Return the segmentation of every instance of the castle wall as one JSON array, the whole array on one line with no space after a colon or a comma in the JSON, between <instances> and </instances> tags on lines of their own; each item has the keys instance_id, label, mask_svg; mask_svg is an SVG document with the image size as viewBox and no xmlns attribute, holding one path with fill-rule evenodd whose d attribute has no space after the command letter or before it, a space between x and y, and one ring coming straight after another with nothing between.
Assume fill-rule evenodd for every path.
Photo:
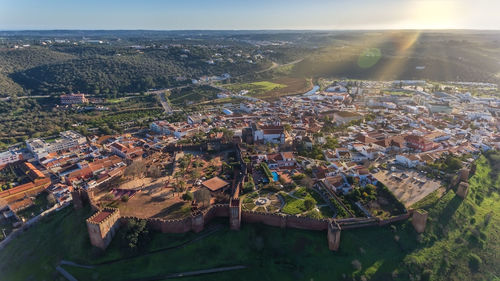
<instances>
[{"instance_id":1,"label":"castle wall","mask_svg":"<svg viewBox=\"0 0 500 281\"><path fill-rule=\"evenodd\" d=\"M145 219L150 227L155 230L159 231L163 233L183 233L191 231L197 232L202 230L204 226L216 217L229 217L229 209L227 204L217 204L212 206L207 210L205 210L199 214L182 219L157 219L153 218ZM139 218L127 216L128 217L122 217L123 222L128 219L143 219Z\"/></svg>"},{"instance_id":2,"label":"castle wall","mask_svg":"<svg viewBox=\"0 0 500 281\"><path fill-rule=\"evenodd\" d=\"M340 246L340 240L341 228L339 224L335 221L332 221L328 223L328 229L327 236L328 246L331 251L338 251L338 250Z\"/></svg>"},{"instance_id":3,"label":"castle wall","mask_svg":"<svg viewBox=\"0 0 500 281\"><path fill-rule=\"evenodd\" d=\"M328 226L328 220L324 219L316 219L304 217L291 216L287 216L286 219L286 227L293 228L311 230L327 230Z\"/></svg>"},{"instance_id":4,"label":"castle wall","mask_svg":"<svg viewBox=\"0 0 500 281\"><path fill-rule=\"evenodd\" d=\"M99 248L104 249L109 245L112 239L120 225L120 214L118 209L107 209L108 211L112 211L112 213L102 221L98 222L92 221L99 213L99 212L90 217L86 222L87 224L87 228L90 239L92 245Z\"/></svg>"},{"instance_id":5,"label":"castle wall","mask_svg":"<svg viewBox=\"0 0 500 281\"><path fill-rule=\"evenodd\" d=\"M303 229L310 230L326 230L328 226L328 220L324 219L316 219L304 217L301 217L290 215L275 214L250 211L241 211L241 221L249 223L261 223L267 225L284 228L286 227L291 228Z\"/></svg>"},{"instance_id":6,"label":"castle wall","mask_svg":"<svg viewBox=\"0 0 500 281\"><path fill-rule=\"evenodd\" d=\"M284 216L277 214L264 213L249 211L242 211L241 214L241 219L243 222L254 223L261 223L266 225L278 227L282 227L282 223L281 222L283 218L282 217Z\"/></svg>"},{"instance_id":7,"label":"castle wall","mask_svg":"<svg viewBox=\"0 0 500 281\"><path fill-rule=\"evenodd\" d=\"M466 198L469 190L469 184L465 182L460 182L459 186L458 184L456 195L464 199Z\"/></svg>"},{"instance_id":8,"label":"castle wall","mask_svg":"<svg viewBox=\"0 0 500 281\"><path fill-rule=\"evenodd\" d=\"M417 233L421 233L425 231L428 214L426 211L422 210L414 210L412 214L412 226L413 224L415 230Z\"/></svg>"},{"instance_id":9,"label":"castle wall","mask_svg":"<svg viewBox=\"0 0 500 281\"><path fill-rule=\"evenodd\" d=\"M378 224L381 226L401 221L406 220L411 216L411 212L407 212L407 213L397 216L392 217L384 220L380 220Z\"/></svg>"},{"instance_id":10,"label":"castle wall","mask_svg":"<svg viewBox=\"0 0 500 281\"><path fill-rule=\"evenodd\" d=\"M184 219L178 220L171 220L151 219L147 219L147 222L151 228L161 232L164 233L183 233L187 232L191 230L192 222L191 217L189 217Z\"/></svg>"}]
</instances>

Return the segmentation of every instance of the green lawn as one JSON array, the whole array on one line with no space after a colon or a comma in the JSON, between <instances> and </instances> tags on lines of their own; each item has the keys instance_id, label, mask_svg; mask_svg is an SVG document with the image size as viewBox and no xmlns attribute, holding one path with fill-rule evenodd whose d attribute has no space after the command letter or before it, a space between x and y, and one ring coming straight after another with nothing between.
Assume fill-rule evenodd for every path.
<instances>
[{"instance_id":1,"label":"green lawn","mask_svg":"<svg viewBox=\"0 0 500 281\"><path fill-rule=\"evenodd\" d=\"M301 214L308 211L305 205L305 199L312 199L318 204L324 204L323 199L314 190L308 189L304 187L298 187L293 194L293 197L283 192L280 193L284 199L286 203L282 210L283 213L293 215ZM333 215L331 211L329 212L322 208L321 207L320 212L314 211L315 212L310 211L306 214L313 217L330 217Z\"/></svg>"},{"instance_id":2,"label":"green lawn","mask_svg":"<svg viewBox=\"0 0 500 281\"><path fill-rule=\"evenodd\" d=\"M455 195L452 189L439 198L433 193L425 199L421 207L427 210L431 219L426 232L418 238L426 246L413 252L404 259L409 271L424 272L439 280L499 280L500 276L500 225L500 198L499 194L500 186L500 179L497 174L500 163L500 153L489 157L493 163L489 164L485 157L481 157L477 162L477 169L475 174L470 180L470 189L468 197L464 200ZM472 253L476 254L483 260L478 272L472 272L469 266L469 257ZM497 169L493 171L491 167L496 165Z\"/></svg>"},{"instance_id":3,"label":"green lawn","mask_svg":"<svg viewBox=\"0 0 500 281\"><path fill-rule=\"evenodd\" d=\"M272 90L279 89L287 87L287 85L272 82L268 81L257 81L259 82L245 83L240 83L224 85L221 86L225 88L236 93L242 90L248 90L250 95L257 95L272 91Z\"/></svg>"},{"instance_id":4,"label":"green lawn","mask_svg":"<svg viewBox=\"0 0 500 281\"><path fill-rule=\"evenodd\" d=\"M122 98L118 98L108 99L106 101L107 103L114 104L123 102L127 100L127 98L123 97Z\"/></svg>"},{"instance_id":5,"label":"green lawn","mask_svg":"<svg viewBox=\"0 0 500 281\"><path fill-rule=\"evenodd\" d=\"M98 265L93 269L86 269L63 266L79 280L130 280L187 271L234 265L247 265L247 269L230 272L212 274L201 277L182 278L182 280L455 280L497 280L500 275L500 264L498 254L500 250L500 199L498 193L500 182L497 177L500 160L496 163L498 169L493 170L483 156L478 162L477 173L470 179L471 189L466 201L456 197L452 189L440 197L430 197L421 207L429 212L428 226L424 234L416 235L409 221L385 227L375 227L342 231L339 252L330 252L327 247L326 232L276 228L257 224L243 224L240 231L229 231L226 219L215 220L212 225L221 223L222 229L185 247L147 255L133 256L129 259L108 264ZM77 211L67 208L39 223L0 251L0 280L63 280L54 270L59 260L64 259L86 264L96 264L130 255L120 250L120 239L115 239L103 255L90 247L84 220L90 213L89 209ZM146 252L180 244L196 237L201 234L165 234L155 233ZM476 273L469 265L471 252L482 260Z\"/></svg>"}]
</instances>

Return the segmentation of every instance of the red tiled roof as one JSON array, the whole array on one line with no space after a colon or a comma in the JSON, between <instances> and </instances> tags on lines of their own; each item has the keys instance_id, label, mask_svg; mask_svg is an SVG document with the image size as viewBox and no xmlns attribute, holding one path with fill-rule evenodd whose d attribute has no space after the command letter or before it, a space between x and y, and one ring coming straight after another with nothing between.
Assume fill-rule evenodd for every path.
<instances>
[{"instance_id":1,"label":"red tiled roof","mask_svg":"<svg viewBox=\"0 0 500 281\"><path fill-rule=\"evenodd\" d=\"M90 221L95 223L99 223L103 221L109 216L113 213L112 212L105 210L98 212L94 217L93 216L90 220Z\"/></svg>"},{"instance_id":2,"label":"red tiled roof","mask_svg":"<svg viewBox=\"0 0 500 281\"><path fill-rule=\"evenodd\" d=\"M211 191L216 191L225 187L230 184L218 177L214 177L210 179L203 182L202 181L202 185L209 189Z\"/></svg>"}]
</instances>

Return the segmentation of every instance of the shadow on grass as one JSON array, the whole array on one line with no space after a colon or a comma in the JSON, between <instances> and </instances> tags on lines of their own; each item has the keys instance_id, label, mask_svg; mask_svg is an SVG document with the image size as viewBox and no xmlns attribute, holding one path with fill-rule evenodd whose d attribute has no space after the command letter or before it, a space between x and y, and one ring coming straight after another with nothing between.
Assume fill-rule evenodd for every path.
<instances>
[{"instance_id":1,"label":"shadow on grass","mask_svg":"<svg viewBox=\"0 0 500 281\"><path fill-rule=\"evenodd\" d=\"M165 208L155 215L151 217L153 218L162 218L172 214L173 213L179 212L185 204L184 202L177 202L170 206Z\"/></svg>"},{"instance_id":2,"label":"shadow on grass","mask_svg":"<svg viewBox=\"0 0 500 281\"><path fill-rule=\"evenodd\" d=\"M442 211L438 218L439 223L443 225L444 226L448 225L456 211L463 201L463 199L456 195L448 202L446 206Z\"/></svg>"}]
</instances>

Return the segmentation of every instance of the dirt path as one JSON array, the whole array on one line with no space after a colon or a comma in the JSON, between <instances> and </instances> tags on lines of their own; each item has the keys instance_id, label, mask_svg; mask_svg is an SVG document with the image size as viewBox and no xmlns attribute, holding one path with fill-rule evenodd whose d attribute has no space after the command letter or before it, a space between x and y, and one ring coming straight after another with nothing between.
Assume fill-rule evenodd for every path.
<instances>
[{"instance_id":1,"label":"dirt path","mask_svg":"<svg viewBox=\"0 0 500 281\"><path fill-rule=\"evenodd\" d=\"M214 268L201 270L192 271L177 273L166 275L159 275L147 278L128 279L130 280L127 281L152 281L168 279L173 278L178 278L190 276L194 276L214 273L221 272L243 269L247 268L247 266L241 265L237 265L235 266L231 266Z\"/></svg>"},{"instance_id":2,"label":"dirt path","mask_svg":"<svg viewBox=\"0 0 500 281\"><path fill-rule=\"evenodd\" d=\"M276 68L279 67L291 65L292 65L300 62L305 59L303 58L284 64L279 64L275 62L272 62L272 64L269 68L255 72L258 73L266 72L268 71Z\"/></svg>"}]
</instances>

